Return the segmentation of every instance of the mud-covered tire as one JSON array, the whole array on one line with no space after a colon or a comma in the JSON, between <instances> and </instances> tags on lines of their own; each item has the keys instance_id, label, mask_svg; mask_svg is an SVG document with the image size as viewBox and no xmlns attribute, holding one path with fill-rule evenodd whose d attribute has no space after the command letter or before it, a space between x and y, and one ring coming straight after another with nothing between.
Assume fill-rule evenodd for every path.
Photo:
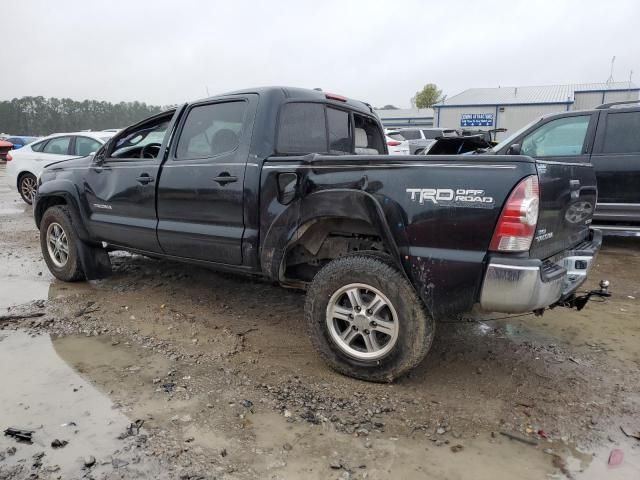
<instances>
[{"instance_id":1,"label":"mud-covered tire","mask_svg":"<svg viewBox=\"0 0 640 480\"><path fill-rule=\"evenodd\" d=\"M422 361L431 347L435 332L435 322L409 282L397 268L382 259L367 255L352 255L333 260L318 272L307 291L305 307L305 318L309 336L312 343L329 366L342 374L367 381L380 382L391 382L410 371ZM353 285L361 285L373 287L389 301L397 318L397 333L391 349L381 358L369 359L359 358L348 353L335 337L337 329L332 333L332 319L327 306L335 302L336 295L344 289ZM346 322L345 333L350 324Z\"/></svg>"},{"instance_id":2,"label":"mud-covered tire","mask_svg":"<svg viewBox=\"0 0 640 480\"><path fill-rule=\"evenodd\" d=\"M29 173L24 173L19 176L18 182L18 190L24 202L30 205L32 205L35 193L37 189L37 179L33 174Z\"/></svg>"},{"instance_id":3,"label":"mud-covered tire","mask_svg":"<svg viewBox=\"0 0 640 480\"><path fill-rule=\"evenodd\" d=\"M84 279L84 273L80 261L77 248L77 242L79 241L75 235L71 216L67 206L54 206L46 210L42 218L40 226L40 242L43 257L49 269L54 276L59 279L68 282L78 281ZM47 245L48 239L47 233L52 225L60 226L65 235L68 254L66 260L63 265L58 259L52 257L52 253Z\"/></svg>"}]
</instances>

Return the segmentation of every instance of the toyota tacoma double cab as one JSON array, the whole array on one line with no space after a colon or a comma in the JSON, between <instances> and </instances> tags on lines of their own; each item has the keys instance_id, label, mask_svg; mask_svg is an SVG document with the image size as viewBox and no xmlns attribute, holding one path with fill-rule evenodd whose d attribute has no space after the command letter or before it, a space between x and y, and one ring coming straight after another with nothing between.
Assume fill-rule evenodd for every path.
<instances>
[{"instance_id":1,"label":"toyota tacoma double cab","mask_svg":"<svg viewBox=\"0 0 640 480\"><path fill-rule=\"evenodd\" d=\"M127 128L113 137L92 156L52 163L42 173L33 207L44 259L54 276L65 281L101 278L110 274L109 251L122 250L262 277L288 287L306 289L305 322L312 342L329 366L346 375L372 381L391 381L421 363L431 346L437 321L474 310L511 313L536 312L559 305L583 307L587 297L576 295L601 245L601 235L589 228L597 193L593 168L588 164L551 162L518 155L456 156L388 156L382 125L370 105L318 90L273 87L238 91L179 106Z\"/></svg>"}]
</instances>

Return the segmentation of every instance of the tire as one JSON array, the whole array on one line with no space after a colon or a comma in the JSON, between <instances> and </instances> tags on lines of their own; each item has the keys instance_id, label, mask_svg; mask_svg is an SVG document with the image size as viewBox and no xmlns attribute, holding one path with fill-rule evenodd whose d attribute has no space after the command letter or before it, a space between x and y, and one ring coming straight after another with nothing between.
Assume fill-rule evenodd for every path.
<instances>
[{"instance_id":1,"label":"tire","mask_svg":"<svg viewBox=\"0 0 640 480\"><path fill-rule=\"evenodd\" d=\"M397 268L382 259L364 255L350 255L333 260L318 272L308 289L305 306L305 319L311 342L329 366L342 374L362 380L377 382L391 382L405 374L415 367L423 360L430 348L435 334L435 322L409 282ZM379 310L368 308L374 304L376 298L386 305ZM345 312L350 312L351 319L346 319ZM353 298L353 292L356 288L359 294Z\"/></svg>"},{"instance_id":2,"label":"tire","mask_svg":"<svg viewBox=\"0 0 640 480\"><path fill-rule=\"evenodd\" d=\"M84 279L85 276L80 263L77 247L78 240L75 235L71 217L67 206L53 206L45 211L40 226L40 241L43 257L50 271L56 278L68 282L72 282ZM57 244L59 248L54 248L55 238L60 240ZM66 245L66 255L61 254L65 251L64 245Z\"/></svg>"},{"instance_id":3,"label":"tire","mask_svg":"<svg viewBox=\"0 0 640 480\"><path fill-rule=\"evenodd\" d=\"M22 198L27 204L32 205L36 190L37 190L37 179L33 174L29 173L24 173L19 177L18 184L18 189L20 194Z\"/></svg>"}]
</instances>

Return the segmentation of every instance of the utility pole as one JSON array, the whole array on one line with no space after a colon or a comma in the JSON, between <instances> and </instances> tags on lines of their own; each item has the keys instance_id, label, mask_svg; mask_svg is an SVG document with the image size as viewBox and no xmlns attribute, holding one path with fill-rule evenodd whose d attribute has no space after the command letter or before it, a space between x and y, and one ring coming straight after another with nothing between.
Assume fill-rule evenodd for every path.
<instances>
[{"instance_id":1,"label":"utility pole","mask_svg":"<svg viewBox=\"0 0 640 480\"><path fill-rule=\"evenodd\" d=\"M614 66L616 58L615 55L612 57L610 71L610 75L606 83L609 85L610 84L614 82L613 75Z\"/></svg>"}]
</instances>

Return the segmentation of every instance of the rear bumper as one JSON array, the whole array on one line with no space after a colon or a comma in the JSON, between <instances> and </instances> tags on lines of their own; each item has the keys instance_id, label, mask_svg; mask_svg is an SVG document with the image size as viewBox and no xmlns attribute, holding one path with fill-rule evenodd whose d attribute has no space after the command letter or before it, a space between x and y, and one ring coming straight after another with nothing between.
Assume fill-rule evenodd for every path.
<instances>
[{"instance_id":1,"label":"rear bumper","mask_svg":"<svg viewBox=\"0 0 640 480\"><path fill-rule=\"evenodd\" d=\"M521 313L532 311L550 306L572 294L585 281L602 243L602 233L592 229L587 240L573 248L544 261L536 259L516 259L504 256L491 256L486 270L480 296L480 306L482 310L490 312Z\"/></svg>"}]
</instances>

